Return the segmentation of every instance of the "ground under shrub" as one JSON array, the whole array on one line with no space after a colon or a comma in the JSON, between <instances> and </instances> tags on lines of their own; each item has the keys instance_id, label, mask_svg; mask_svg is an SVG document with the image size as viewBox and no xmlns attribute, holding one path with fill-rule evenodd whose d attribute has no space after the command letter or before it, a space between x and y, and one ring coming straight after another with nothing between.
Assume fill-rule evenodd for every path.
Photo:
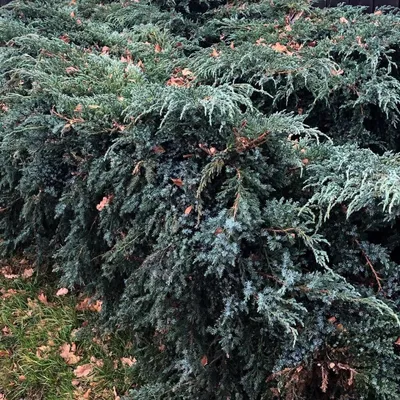
<instances>
[{"instance_id":1,"label":"ground under shrub","mask_svg":"<svg viewBox=\"0 0 400 400\"><path fill-rule=\"evenodd\" d=\"M64 287L87 291L103 299L102 326L105 330L130 332L136 348L137 385L132 391L132 399L399 399L399 276L400 212L399 106L400 16L385 9L369 16L357 8L314 9L307 1L215 2L173 2L71 0L15 1L0 11L0 94L0 227L3 256L22 250L35 255L44 276L52 265Z\"/></svg>"}]
</instances>

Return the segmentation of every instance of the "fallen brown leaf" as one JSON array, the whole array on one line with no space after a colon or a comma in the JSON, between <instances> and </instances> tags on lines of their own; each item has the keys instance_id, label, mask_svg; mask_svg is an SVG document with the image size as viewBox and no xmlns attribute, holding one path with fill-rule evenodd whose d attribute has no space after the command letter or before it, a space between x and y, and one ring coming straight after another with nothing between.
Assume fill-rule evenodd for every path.
<instances>
[{"instance_id":1,"label":"fallen brown leaf","mask_svg":"<svg viewBox=\"0 0 400 400\"><path fill-rule=\"evenodd\" d=\"M30 269L25 269L22 275L22 277L27 279L28 278L32 277L34 273L34 272L33 268L28 268Z\"/></svg>"},{"instance_id":2,"label":"fallen brown leaf","mask_svg":"<svg viewBox=\"0 0 400 400\"><path fill-rule=\"evenodd\" d=\"M77 367L74 371L74 375L78 378L86 377L90 375L91 374L93 370L93 366L90 364L84 364L82 365Z\"/></svg>"},{"instance_id":3,"label":"fallen brown leaf","mask_svg":"<svg viewBox=\"0 0 400 400\"><path fill-rule=\"evenodd\" d=\"M10 355L8 351L6 350L0 350L0 358L8 358Z\"/></svg>"},{"instance_id":4,"label":"fallen brown leaf","mask_svg":"<svg viewBox=\"0 0 400 400\"><path fill-rule=\"evenodd\" d=\"M48 300L46 295L44 293L40 293L38 296L38 300L43 304L47 305L48 304Z\"/></svg>"},{"instance_id":5,"label":"fallen brown leaf","mask_svg":"<svg viewBox=\"0 0 400 400\"><path fill-rule=\"evenodd\" d=\"M97 359L97 358L93 356L90 358L90 362L94 364L98 367L100 368L104 366L104 361L101 359Z\"/></svg>"},{"instance_id":6,"label":"fallen brown leaf","mask_svg":"<svg viewBox=\"0 0 400 400\"><path fill-rule=\"evenodd\" d=\"M76 346L73 342L72 346L67 343L62 344L59 349L60 351L60 355L68 365L72 365L77 363L80 361L80 357L75 354L76 348Z\"/></svg>"},{"instance_id":7,"label":"fallen brown leaf","mask_svg":"<svg viewBox=\"0 0 400 400\"><path fill-rule=\"evenodd\" d=\"M130 367L135 364L136 364L137 361L136 358L128 357L130 358L124 357L123 357L119 360L121 360L122 365L128 365L126 366Z\"/></svg>"}]
</instances>

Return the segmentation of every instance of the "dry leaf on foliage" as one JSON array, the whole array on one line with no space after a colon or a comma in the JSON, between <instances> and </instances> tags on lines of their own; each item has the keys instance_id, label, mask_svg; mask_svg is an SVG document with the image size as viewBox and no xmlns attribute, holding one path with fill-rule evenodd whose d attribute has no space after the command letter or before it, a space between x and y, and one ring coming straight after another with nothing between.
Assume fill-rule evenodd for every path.
<instances>
[{"instance_id":1,"label":"dry leaf on foliage","mask_svg":"<svg viewBox=\"0 0 400 400\"><path fill-rule=\"evenodd\" d=\"M60 355L68 365L72 365L77 363L80 361L80 357L75 354L76 348L76 346L73 342L72 347L69 343L65 343L59 348L60 352Z\"/></svg>"},{"instance_id":2,"label":"dry leaf on foliage","mask_svg":"<svg viewBox=\"0 0 400 400\"><path fill-rule=\"evenodd\" d=\"M79 71L79 69L75 67L71 66L66 68L66 73L71 74Z\"/></svg>"},{"instance_id":3,"label":"dry leaf on foliage","mask_svg":"<svg viewBox=\"0 0 400 400\"><path fill-rule=\"evenodd\" d=\"M348 24L350 22L344 17L342 17L339 19L340 23L344 24Z\"/></svg>"},{"instance_id":4,"label":"dry leaf on foliage","mask_svg":"<svg viewBox=\"0 0 400 400\"><path fill-rule=\"evenodd\" d=\"M102 211L111 201L112 200L112 196L107 196L109 197L104 196L100 203L96 205L96 209L99 211Z\"/></svg>"},{"instance_id":5,"label":"dry leaf on foliage","mask_svg":"<svg viewBox=\"0 0 400 400\"><path fill-rule=\"evenodd\" d=\"M208 359L206 355L204 355L201 360L201 364L203 367L207 365L208 363Z\"/></svg>"},{"instance_id":6,"label":"dry leaf on foliage","mask_svg":"<svg viewBox=\"0 0 400 400\"><path fill-rule=\"evenodd\" d=\"M189 215L191 212L193 208L193 206L191 205L189 206L185 209L185 210L184 214L187 215Z\"/></svg>"},{"instance_id":7,"label":"dry leaf on foliage","mask_svg":"<svg viewBox=\"0 0 400 400\"><path fill-rule=\"evenodd\" d=\"M76 305L76 309L79 311L91 311L100 312L102 308L102 301L100 300L94 301L93 302L91 298L84 298L80 303Z\"/></svg>"},{"instance_id":8,"label":"dry leaf on foliage","mask_svg":"<svg viewBox=\"0 0 400 400\"><path fill-rule=\"evenodd\" d=\"M219 57L221 53L219 52L218 52L214 47L210 55L215 58L218 58Z\"/></svg>"},{"instance_id":9,"label":"dry leaf on foliage","mask_svg":"<svg viewBox=\"0 0 400 400\"><path fill-rule=\"evenodd\" d=\"M337 70L333 69L329 72L331 72L331 75L335 76L342 75L344 72L345 71L341 69Z\"/></svg>"},{"instance_id":10,"label":"dry leaf on foliage","mask_svg":"<svg viewBox=\"0 0 400 400\"><path fill-rule=\"evenodd\" d=\"M89 376L92 372L93 370L93 366L90 364L84 364L79 366L74 370L74 374L77 378L81 378Z\"/></svg>"},{"instance_id":11,"label":"dry leaf on foliage","mask_svg":"<svg viewBox=\"0 0 400 400\"><path fill-rule=\"evenodd\" d=\"M171 178L172 181L176 186L181 187L183 186L183 181L179 178Z\"/></svg>"},{"instance_id":12,"label":"dry leaf on foliage","mask_svg":"<svg viewBox=\"0 0 400 400\"><path fill-rule=\"evenodd\" d=\"M79 104L75 107L74 112L82 112L83 108L82 104Z\"/></svg>"},{"instance_id":13,"label":"dry leaf on foliage","mask_svg":"<svg viewBox=\"0 0 400 400\"><path fill-rule=\"evenodd\" d=\"M155 146L151 149L155 152L153 153L160 154L161 154L165 152L165 149L161 146L155 145L157 146Z\"/></svg>"},{"instance_id":14,"label":"dry leaf on foliage","mask_svg":"<svg viewBox=\"0 0 400 400\"><path fill-rule=\"evenodd\" d=\"M56 296L63 296L68 294L69 292L70 291L66 288L61 288L56 292Z\"/></svg>"},{"instance_id":15,"label":"dry leaf on foliage","mask_svg":"<svg viewBox=\"0 0 400 400\"><path fill-rule=\"evenodd\" d=\"M46 295L44 293L40 293L38 296L38 300L43 304L47 305L48 304L48 300Z\"/></svg>"},{"instance_id":16,"label":"dry leaf on foliage","mask_svg":"<svg viewBox=\"0 0 400 400\"><path fill-rule=\"evenodd\" d=\"M107 46L103 46L102 49L101 54L104 55L108 55L110 50L111 49Z\"/></svg>"},{"instance_id":17,"label":"dry leaf on foliage","mask_svg":"<svg viewBox=\"0 0 400 400\"><path fill-rule=\"evenodd\" d=\"M272 49L280 53L292 54L288 51L288 50L286 46L281 44L278 41L276 44L272 45L271 46Z\"/></svg>"},{"instance_id":18,"label":"dry leaf on foliage","mask_svg":"<svg viewBox=\"0 0 400 400\"><path fill-rule=\"evenodd\" d=\"M119 360L121 360L122 365L128 365L126 366L130 367L135 364L136 364L137 361L136 358L128 357L123 357Z\"/></svg>"},{"instance_id":19,"label":"dry leaf on foliage","mask_svg":"<svg viewBox=\"0 0 400 400\"><path fill-rule=\"evenodd\" d=\"M266 46L265 42L264 44L265 40L264 38L260 38L258 39L257 39L255 43L259 46L259 45Z\"/></svg>"},{"instance_id":20,"label":"dry leaf on foliage","mask_svg":"<svg viewBox=\"0 0 400 400\"><path fill-rule=\"evenodd\" d=\"M187 83L184 78L180 77L171 77L167 82L167 86L182 87L186 85Z\"/></svg>"},{"instance_id":21,"label":"dry leaf on foliage","mask_svg":"<svg viewBox=\"0 0 400 400\"><path fill-rule=\"evenodd\" d=\"M160 53L162 50L161 46L158 44L156 44L154 48L154 50L156 53Z\"/></svg>"},{"instance_id":22,"label":"dry leaf on foliage","mask_svg":"<svg viewBox=\"0 0 400 400\"><path fill-rule=\"evenodd\" d=\"M181 72L182 75L186 77L188 76L192 76L193 74L194 73L187 68L184 68Z\"/></svg>"}]
</instances>

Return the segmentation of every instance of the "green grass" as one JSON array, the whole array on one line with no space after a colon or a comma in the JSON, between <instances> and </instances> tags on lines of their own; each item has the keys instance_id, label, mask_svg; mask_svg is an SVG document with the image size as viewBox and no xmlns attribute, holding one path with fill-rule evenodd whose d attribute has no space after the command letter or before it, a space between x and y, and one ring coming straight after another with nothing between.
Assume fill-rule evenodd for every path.
<instances>
[{"instance_id":1,"label":"green grass","mask_svg":"<svg viewBox=\"0 0 400 400\"><path fill-rule=\"evenodd\" d=\"M128 366L132 351L125 341L117 337L110 338L96 336L87 321L92 318L95 312L86 310L77 311L76 305L83 300L71 295L58 297L54 288L38 284L34 278L18 278L10 279L0 276L0 393L8 400L27 399L31 400L110 399L115 400L127 391L134 380L132 369ZM77 346L72 354L77 357L70 366L61 355L60 347L66 344ZM76 376L74 372L82 364L90 373L86 376ZM41 292L47 296L47 304L39 299Z\"/></svg>"}]
</instances>

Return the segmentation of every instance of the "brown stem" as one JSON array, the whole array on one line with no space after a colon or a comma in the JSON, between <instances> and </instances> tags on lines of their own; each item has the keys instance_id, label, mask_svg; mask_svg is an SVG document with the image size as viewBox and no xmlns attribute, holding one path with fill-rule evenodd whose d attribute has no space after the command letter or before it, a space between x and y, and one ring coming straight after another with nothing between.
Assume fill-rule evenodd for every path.
<instances>
[{"instance_id":1,"label":"brown stem","mask_svg":"<svg viewBox=\"0 0 400 400\"><path fill-rule=\"evenodd\" d=\"M360 243L356 238L355 240L356 244L360 247L361 252L372 272L375 278L376 282L378 286L378 291L382 291L382 286L380 282L383 279L381 278L380 278L373 266L369 258L362 248Z\"/></svg>"}]
</instances>

